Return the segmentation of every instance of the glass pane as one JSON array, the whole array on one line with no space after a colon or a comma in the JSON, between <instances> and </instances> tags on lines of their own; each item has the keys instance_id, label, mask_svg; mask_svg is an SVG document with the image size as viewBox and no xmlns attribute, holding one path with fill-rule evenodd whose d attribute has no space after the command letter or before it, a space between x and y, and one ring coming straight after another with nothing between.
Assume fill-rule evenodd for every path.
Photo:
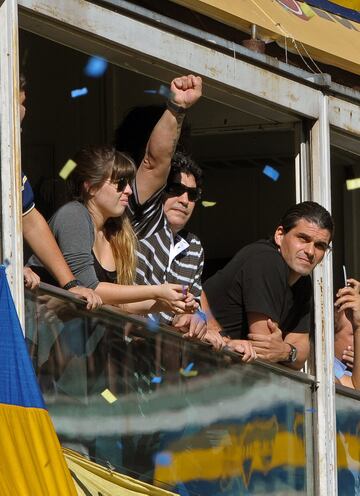
<instances>
[{"instance_id":1,"label":"glass pane","mask_svg":"<svg viewBox=\"0 0 360 496\"><path fill-rule=\"evenodd\" d=\"M129 475L185 495L299 495L312 494L311 404L306 406L306 398L310 398L310 384L283 375L271 367L262 365L243 365L224 353L214 353L207 346L186 342L173 333L140 325L139 320L108 314L103 310L92 314L81 310L72 303L52 296L27 293L26 304L27 316L26 331L31 353L45 399L62 444L72 448L97 462Z\"/></svg>"},{"instance_id":2,"label":"glass pane","mask_svg":"<svg viewBox=\"0 0 360 496\"><path fill-rule=\"evenodd\" d=\"M337 452L338 474L338 492L339 496L356 496L360 495L360 394L358 399L346 396L338 393L336 397L337 433Z\"/></svg>"}]
</instances>

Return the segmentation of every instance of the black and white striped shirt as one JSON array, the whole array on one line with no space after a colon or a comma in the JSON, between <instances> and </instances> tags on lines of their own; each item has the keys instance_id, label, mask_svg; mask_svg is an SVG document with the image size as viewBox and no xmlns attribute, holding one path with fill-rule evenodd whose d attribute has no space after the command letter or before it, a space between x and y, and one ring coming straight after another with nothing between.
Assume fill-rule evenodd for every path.
<instances>
[{"instance_id":1,"label":"black and white striped shirt","mask_svg":"<svg viewBox=\"0 0 360 496\"><path fill-rule=\"evenodd\" d=\"M157 285L165 282L186 285L194 296L199 300L202 289L201 278L204 261L204 255L200 240L193 234L183 230L174 236L167 222L163 208L163 188L142 205L139 204L135 180L132 186L133 191L129 203L130 218L139 240L138 262L136 272L136 284ZM161 312L160 323L171 323L174 315Z\"/></svg>"}]
</instances>

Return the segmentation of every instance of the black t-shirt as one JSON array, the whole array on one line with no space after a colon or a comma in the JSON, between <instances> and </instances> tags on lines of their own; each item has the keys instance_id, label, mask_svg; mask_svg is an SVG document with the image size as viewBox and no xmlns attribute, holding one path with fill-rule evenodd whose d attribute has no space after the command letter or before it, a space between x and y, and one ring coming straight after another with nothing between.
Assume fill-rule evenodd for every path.
<instances>
[{"instance_id":1,"label":"black t-shirt","mask_svg":"<svg viewBox=\"0 0 360 496\"><path fill-rule=\"evenodd\" d=\"M291 288L288 283L289 268L273 243L267 240L261 240L243 247L226 266L205 282L204 289L212 312L224 331L233 338L246 338L248 331L247 313L252 312L264 314L279 324L280 329L285 333L292 332L309 332L312 295L312 286L310 276L301 277Z\"/></svg>"}]
</instances>

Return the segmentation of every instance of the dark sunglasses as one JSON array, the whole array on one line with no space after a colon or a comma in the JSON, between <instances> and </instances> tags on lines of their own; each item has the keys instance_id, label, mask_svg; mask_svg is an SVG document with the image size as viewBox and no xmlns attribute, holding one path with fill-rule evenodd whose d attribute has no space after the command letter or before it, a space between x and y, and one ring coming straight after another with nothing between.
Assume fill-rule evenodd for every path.
<instances>
[{"instance_id":1,"label":"dark sunglasses","mask_svg":"<svg viewBox=\"0 0 360 496\"><path fill-rule=\"evenodd\" d=\"M186 192L188 196L189 201L195 202L201 198L201 189L196 187L188 187L180 183L178 183L174 182L167 185L166 189L166 193L170 196L181 196Z\"/></svg>"},{"instance_id":2,"label":"dark sunglasses","mask_svg":"<svg viewBox=\"0 0 360 496\"><path fill-rule=\"evenodd\" d=\"M131 181L131 179L127 177L121 177L112 183L117 186L117 192L119 193L124 191L127 186Z\"/></svg>"}]
</instances>

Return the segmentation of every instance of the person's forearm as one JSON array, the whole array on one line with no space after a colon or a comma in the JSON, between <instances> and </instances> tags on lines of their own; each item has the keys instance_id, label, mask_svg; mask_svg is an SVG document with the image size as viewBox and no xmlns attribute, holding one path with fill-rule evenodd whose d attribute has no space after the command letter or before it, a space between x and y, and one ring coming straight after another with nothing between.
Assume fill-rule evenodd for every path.
<instances>
[{"instance_id":1,"label":"person's forearm","mask_svg":"<svg viewBox=\"0 0 360 496\"><path fill-rule=\"evenodd\" d=\"M165 183L169 171L172 157L175 151L180 134L182 125L184 118L184 114L176 114L170 110L166 110L155 126L152 132L148 142L143 162L144 166L157 172L159 175L163 174Z\"/></svg>"},{"instance_id":2,"label":"person's forearm","mask_svg":"<svg viewBox=\"0 0 360 496\"><path fill-rule=\"evenodd\" d=\"M149 313L151 313L153 308L157 301L153 300L142 300L144 301L129 303L119 304L118 307L123 311L130 314L141 315Z\"/></svg>"},{"instance_id":3,"label":"person's forearm","mask_svg":"<svg viewBox=\"0 0 360 496\"><path fill-rule=\"evenodd\" d=\"M354 361L352 375L352 380L354 387L356 390L360 390L360 328L356 328L353 335L354 337Z\"/></svg>"},{"instance_id":4,"label":"person's forearm","mask_svg":"<svg viewBox=\"0 0 360 496\"><path fill-rule=\"evenodd\" d=\"M154 304L154 300L158 297L156 290L157 286L145 285L135 285L131 286L123 285L119 285L114 283L100 282L94 291L102 298L103 303L112 305L137 304L132 307L138 311L132 313L146 313L150 310L151 306L150 299ZM129 311L124 307L124 311ZM140 301L143 306L139 305Z\"/></svg>"},{"instance_id":5,"label":"person's forearm","mask_svg":"<svg viewBox=\"0 0 360 496\"><path fill-rule=\"evenodd\" d=\"M61 287L65 285L70 281L74 279L74 277L62 254L50 229L43 216L35 209L34 209L23 217L23 235L33 252L46 268L58 282Z\"/></svg>"}]
</instances>

